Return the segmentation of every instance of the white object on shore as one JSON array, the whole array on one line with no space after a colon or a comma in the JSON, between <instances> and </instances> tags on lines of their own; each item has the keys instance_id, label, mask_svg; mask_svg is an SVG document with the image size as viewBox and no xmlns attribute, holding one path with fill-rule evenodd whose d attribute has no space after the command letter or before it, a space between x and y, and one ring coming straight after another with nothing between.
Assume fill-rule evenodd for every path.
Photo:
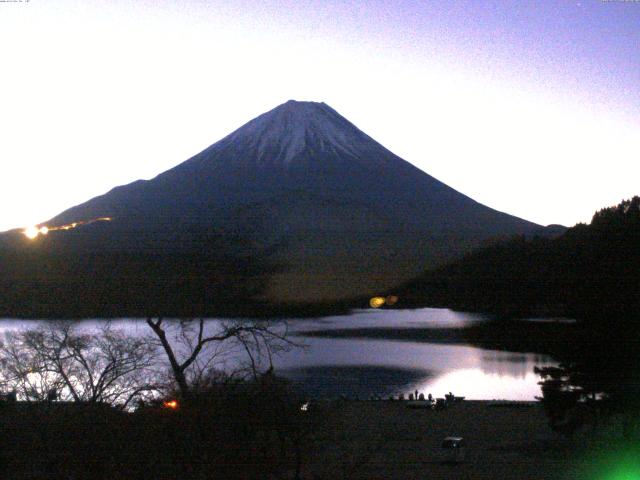
<instances>
[{"instance_id":1,"label":"white object on shore","mask_svg":"<svg viewBox=\"0 0 640 480\"><path fill-rule=\"evenodd\" d=\"M442 447L444 454L443 463L459 463L464 461L466 451L464 438L460 437L446 437L442 443Z\"/></svg>"},{"instance_id":2,"label":"white object on shore","mask_svg":"<svg viewBox=\"0 0 640 480\"><path fill-rule=\"evenodd\" d=\"M433 403L428 401L429 400L410 400L406 402L405 401L407 409L408 408L423 409L431 409L435 408Z\"/></svg>"}]
</instances>

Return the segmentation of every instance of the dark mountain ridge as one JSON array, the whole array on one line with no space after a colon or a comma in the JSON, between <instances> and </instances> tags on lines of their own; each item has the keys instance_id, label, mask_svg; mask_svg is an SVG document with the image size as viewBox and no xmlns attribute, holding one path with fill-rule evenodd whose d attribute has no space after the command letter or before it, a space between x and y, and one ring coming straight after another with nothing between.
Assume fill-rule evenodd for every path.
<instances>
[{"instance_id":1,"label":"dark mountain ridge","mask_svg":"<svg viewBox=\"0 0 640 480\"><path fill-rule=\"evenodd\" d=\"M51 232L30 242L15 232L0 236L0 262L5 267L3 281L7 307L11 313L30 303L29 293L37 284L45 305L53 302L46 286L55 283L59 298L72 297L74 305L87 305L81 315L142 314L146 311L197 314L202 311L211 314L231 304L285 305L302 304L342 305L354 298L365 298L391 288L495 238L515 234L532 235L544 231L543 227L481 205L394 155L324 103L290 101L254 119L185 162L151 179L134 181L65 211L44 224ZM96 301L82 302L83 281ZM109 221L90 222L108 217ZM64 225L77 227L61 230Z\"/></svg>"},{"instance_id":2,"label":"dark mountain ridge","mask_svg":"<svg viewBox=\"0 0 640 480\"><path fill-rule=\"evenodd\" d=\"M289 101L251 121L188 160L148 181L138 181L120 187L64 212L46 223L55 226L89 218L112 217L120 230L211 229L245 238L258 249L276 250L274 261L281 266L272 276L268 297L280 302L328 301L374 293L412 278L431 266L441 264L493 237L515 234L530 234L541 229L538 225L486 207L449 187L400 158L372 139L324 103Z\"/></svg>"}]
</instances>

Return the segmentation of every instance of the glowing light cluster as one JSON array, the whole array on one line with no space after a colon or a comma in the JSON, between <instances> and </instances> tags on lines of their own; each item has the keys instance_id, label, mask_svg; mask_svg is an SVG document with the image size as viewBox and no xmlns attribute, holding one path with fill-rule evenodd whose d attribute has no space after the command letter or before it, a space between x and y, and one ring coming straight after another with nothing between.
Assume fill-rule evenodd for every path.
<instances>
[{"instance_id":1,"label":"glowing light cluster","mask_svg":"<svg viewBox=\"0 0 640 480\"><path fill-rule=\"evenodd\" d=\"M369 303L372 308L379 308L385 305L391 306L396 304L398 300L398 297L394 295L390 295L386 297L375 296L370 299Z\"/></svg>"},{"instance_id":2,"label":"glowing light cluster","mask_svg":"<svg viewBox=\"0 0 640 480\"><path fill-rule=\"evenodd\" d=\"M179 404L177 400L168 400L170 401L165 401L163 402L163 406L168 409L175 410L178 408Z\"/></svg>"},{"instance_id":3,"label":"glowing light cluster","mask_svg":"<svg viewBox=\"0 0 640 480\"><path fill-rule=\"evenodd\" d=\"M30 239L34 239L39 235L47 235L50 229L46 226L42 227L31 226L24 229L23 233L26 237Z\"/></svg>"},{"instance_id":4,"label":"glowing light cluster","mask_svg":"<svg viewBox=\"0 0 640 480\"><path fill-rule=\"evenodd\" d=\"M53 227L42 226L42 227L35 226L31 226L27 227L23 230L23 234L28 238L32 240L36 238L40 235L47 235L50 231L65 230L69 230L77 227L81 225L86 225L97 222L106 221L112 221L112 217L101 217L86 221L80 221L65 225Z\"/></svg>"}]
</instances>

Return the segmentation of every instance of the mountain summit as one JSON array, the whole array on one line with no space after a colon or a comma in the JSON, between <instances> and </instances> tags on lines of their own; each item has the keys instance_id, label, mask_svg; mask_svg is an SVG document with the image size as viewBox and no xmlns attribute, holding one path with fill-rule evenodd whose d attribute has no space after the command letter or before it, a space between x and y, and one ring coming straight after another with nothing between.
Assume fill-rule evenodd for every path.
<instances>
[{"instance_id":1,"label":"mountain summit","mask_svg":"<svg viewBox=\"0 0 640 480\"><path fill-rule=\"evenodd\" d=\"M253 167L258 169L271 168L286 168L297 162L308 166L310 161L319 159L310 157L310 151L336 154L334 160L342 156L358 160L360 148L372 140L324 103L306 102L299 102L291 100L273 110L258 117L224 139L230 144L240 143L254 150Z\"/></svg>"},{"instance_id":2,"label":"mountain summit","mask_svg":"<svg viewBox=\"0 0 640 480\"><path fill-rule=\"evenodd\" d=\"M289 101L257 117L192 158L150 180L133 182L64 212L46 223L51 227L102 217L113 218L110 227L119 232L161 228L194 231L206 229L232 233L246 238L273 259L280 267L272 275L268 297L278 302L330 301L357 295L372 295L418 275L427 268L458 256L491 237L535 232L540 226L484 206L435 179L389 151L324 103Z\"/></svg>"}]
</instances>

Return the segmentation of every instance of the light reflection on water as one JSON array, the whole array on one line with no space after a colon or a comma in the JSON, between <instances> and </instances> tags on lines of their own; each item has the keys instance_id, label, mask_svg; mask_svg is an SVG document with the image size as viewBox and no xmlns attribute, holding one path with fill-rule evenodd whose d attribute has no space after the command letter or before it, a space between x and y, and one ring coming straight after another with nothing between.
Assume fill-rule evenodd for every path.
<instances>
[{"instance_id":1,"label":"light reflection on water","mask_svg":"<svg viewBox=\"0 0 640 480\"><path fill-rule=\"evenodd\" d=\"M275 371L293 379L311 384L319 382L332 383L321 390L324 395L371 396L375 395L386 396L412 392L416 389L422 393L441 397L448 392L471 399L533 400L540 393L539 378L533 372L533 366L553 363L548 357L532 353L518 353L487 350L472 346L376 339L365 339L298 337L308 347L294 350L274 359ZM486 320L485 316L440 309L425 309L412 310L356 310L352 314L311 319L289 320L290 330L301 333L305 331L357 328L429 328L459 327ZM122 329L131 335L147 335L149 330L143 319L120 319L111 321L113 327ZM36 328L39 321L0 319L0 331L30 328ZM91 330L103 324L105 320L86 320L80 322L81 328ZM217 320L211 319L208 323L212 328Z\"/></svg>"},{"instance_id":2,"label":"light reflection on water","mask_svg":"<svg viewBox=\"0 0 640 480\"><path fill-rule=\"evenodd\" d=\"M523 376L517 377L495 373L490 373L480 368L473 369L457 369L443 374L434 379L427 379L422 382L418 382L409 388L410 392L412 387L425 394L432 393L435 398L439 397L443 398L447 392L451 392L457 396L464 396L468 399L478 399L491 400L495 399L518 400L532 400L541 395L540 389L537 383L540 379L532 370L527 371Z\"/></svg>"},{"instance_id":3,"label":"light reflection on water","mask_svg":"<svg viewBox=\"0 0 640 480\"><path fill-rule=\"evenodd\" d=\"M454 311L447 309L422 308L424 309L402 310L364 309L353 310L350 315L331 316L314 319L300 319L291 324L295 331L324 330L330 328L350 329L359 328L391 328L395 327L402 328L455 328L468 326L476 322L487 320L485 315Z\"/></svg>"}]
</instances>

